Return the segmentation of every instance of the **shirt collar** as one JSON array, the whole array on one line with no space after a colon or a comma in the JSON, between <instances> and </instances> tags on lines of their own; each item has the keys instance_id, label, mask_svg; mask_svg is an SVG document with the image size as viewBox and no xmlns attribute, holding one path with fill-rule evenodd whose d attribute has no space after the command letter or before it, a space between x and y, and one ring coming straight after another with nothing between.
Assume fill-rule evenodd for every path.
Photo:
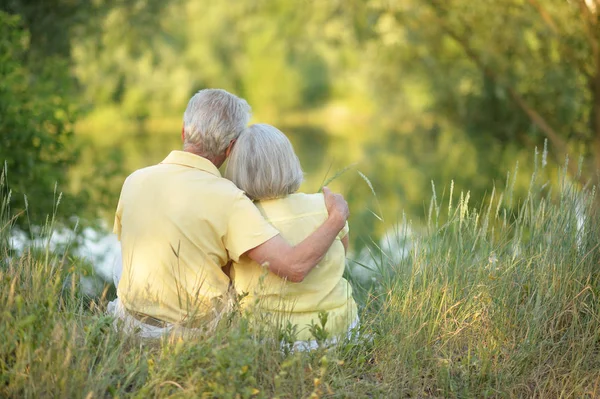
<instances>
[{"instance_id":1,"label":"shirt collar","mask_svg":"<svg viewBox=\"0 0 600 399\"><path fill-rule=\"evenodd\" d=\"M218 177L222 177L220 173L216 166L210 161L207 159L189 152L175 150L170 153L160 164L175 164L184 166L194 168L205 171L214 175Z\"/></svg>"}]
</instances>

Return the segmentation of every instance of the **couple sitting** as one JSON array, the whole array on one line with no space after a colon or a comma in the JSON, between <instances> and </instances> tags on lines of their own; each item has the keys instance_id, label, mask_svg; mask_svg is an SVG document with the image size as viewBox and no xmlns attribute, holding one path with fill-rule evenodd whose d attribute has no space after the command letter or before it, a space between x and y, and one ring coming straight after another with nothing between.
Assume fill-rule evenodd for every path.
<instances>
[{"instance_id":1,"label":"couple sitting","mask_svg":"<svg viewBox=\"0 0 600 399\"><path fill-rule=\"evenodd\" d=\"M319 323L319 312L328 312L326 329L331 337L344 335L357 323L357 311L350 285L342 277L348 240L348 206L342 196L323 189L323 195L297 193L303 178L301 166L287 137L274 127L263 124L246 127L250 117L250 108L247 102L223 90L202 90L192 97L185 112L182 134L183 151L174 151L160 164L136 171L127 178L123 186L115 218L115 231L121 242L123 270L117 289L118 297L113 312L124 321L123 326L145 337L155 337L172 332L208 328L218 322L220 315L228 309L232 295L231 284L238 294L247 294L240 303L258 320L271 319L284 326L290 323L297 326L299 342L312 345L309 325ZM229 158L225 180L218 169Z\"/></svg>"}]
</instances>

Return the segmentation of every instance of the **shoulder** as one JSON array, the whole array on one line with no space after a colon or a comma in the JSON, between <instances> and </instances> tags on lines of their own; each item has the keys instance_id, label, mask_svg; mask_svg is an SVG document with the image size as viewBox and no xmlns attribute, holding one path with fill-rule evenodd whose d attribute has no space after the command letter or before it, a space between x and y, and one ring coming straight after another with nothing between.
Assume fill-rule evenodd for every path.
<instances>
[{"instance_id":1,"label":"shoulder","mask_svg":"<svg viewBox=\"0 0 600 399\"><path fill-rule=\"evenodd\" d=\"M162 180L168 185L173 186L175 189L193 196L199 196L203 197L210 196L213 200L222 201L223 205L242 199L248 200L244 192L240 189L231 181L219 175L216 175L208 171L198 169L184 166L168 164L160 164L156 166L160 174L164 173Z\"/></svg>"},{"instance_id":2,"label":"shoulder","mask_svg":"<svg viewBox=\"0 0 600 399\"><path fill-rule=\"evenodd\" d=\"M234 183L227 179L223 177L217 177L214 181L214 185L218 190L220 194L227 198L231 198L233 200L239 200L253 202L246 196L245 192L238 188Z\"/></svg>"},{"instance_id":3,"label":"shoulder","mask_svg":"<svg viewBox=\"0 0 600 399\"><path fill-rule=\"evenodd\" d=\"M151 166L136 170L126 177L123 183L122 190L133 190L137 186L141 185L148 175L152 173L152 168L155 166Z\"/></svg>"},{"instance_id":4,"label":"shoulder","mask_svg":"<svg viewBox=\"0 0 600 399\"><path fill-rule=\"evenodd\" d=\"M318 211L327 212L324 197L322 193L307 194L305 193L297 193L292 195L289 197L293 197L293 200L296 201L304 207L306 207L306 211L320 212Z\"/></svg>"},{"instance_id":5,"label":"shoulder","mask_svg":"<svg viewBox=\"0 0 600 399\"><path fill-rule=\"evenodd\" d=\"M195 187L197 196L207 195L205 194L210 192L211 201L219 204L224 208L228 208L232 206L246 209L250 208L255 209L254 203L247 196L244 191L240 189L231 181L223 177L211 176L209 180L200 183Z\"/></svg>"},{"instance_id":6,"label":"shoulder","mask_svg":"<svg viewBox=\"0 0 600 399\"><path fill-rule=\"evenodd\" d=\"M126 184L142 180L147 178L147 177L152 175L158 171L161 165L160 164L145 167L144 168L138 169L131 173L125 180L124 184Z\"/></svg>"},{"instance_id":7,"label":"shoulder","mask_svg":"<svg viewBox=\"0 0 600 399\"><path fill-rule=\"evenodd\" d=\"M323 195L318 193L314 194L296 193L280 199L261 201L257 203L258 208L272 220L285 219L293 217L300 217L305 215L320 214L326 215L327 213Z\"/></svg>"},{"instance_id":8,"label":"shoulder","mask_svg":"<svg viewBox=\"0 0 600 399\"><path fill-rule=\"evenodd\" d=\"M214 175L205 171L173 164L157 164L134 171L125 180L122 190L133 191L144 191L153 190L159 187L181 198L185 197L195 201L200 197L206 201L219 203L225 208L229 207L238 202L251 202L242 190L229 180L223 177Z\"/></svg>"}]
</instances>

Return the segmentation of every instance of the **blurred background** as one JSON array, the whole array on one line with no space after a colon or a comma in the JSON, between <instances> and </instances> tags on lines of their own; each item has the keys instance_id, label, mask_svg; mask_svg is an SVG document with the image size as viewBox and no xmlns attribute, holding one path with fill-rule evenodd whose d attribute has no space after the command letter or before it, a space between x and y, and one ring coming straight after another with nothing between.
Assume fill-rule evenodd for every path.
<instances>
[{"instance_id":1,"label":"blurred background","mask_svg":"<svg viewBox=\"0 0 600 399\"><path fill-rule=\"evenodd\" d=\"M351 238L356 251L374 242L404 219L418 226L428 214L434 189L437 201L448 201L451 184L456 202L462 191L475 209L484 205L493 188L513 184L517 193L526 192L536 159L545 164L549 181L569 156L568 176L582 184L596 184L600 153L600 38L596 0L258 0L232 1L170 0L0 0L0 159L5 160L14 211L23 213L16 223L24 232L44 223L48 214L56 213L56 221L70 228L77 222L98 232L109 231L123 179L135 169L160 162L173 149L179 149L182 114L190 97L202 88L222 88L247 99L253 109L253 122L272 123L289 136L306 171L305 192L314 192L332 177L331 187L345 195L351 207ZM507 173L518 165L517 180L508 182ZM546 141L548 154L541 155Z\"/></svg>"}]
</instances>

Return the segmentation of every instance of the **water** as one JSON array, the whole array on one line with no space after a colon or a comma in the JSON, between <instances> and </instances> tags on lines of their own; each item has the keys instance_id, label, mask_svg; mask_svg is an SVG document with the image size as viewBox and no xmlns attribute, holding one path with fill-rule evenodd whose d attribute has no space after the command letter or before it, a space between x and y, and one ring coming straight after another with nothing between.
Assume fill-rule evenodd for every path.
<instances>
[{"instance_id":1,"label":"water","mask_svg":"<svg viewBox=\"0 0 600 399\"><path fill-rule=\"evenodd\" d=\"M84 293L93 296L99 295L102 291L105 283L113 283L116 279L115 273L119 273L121 264L120 245L115 235L107 233L106 226L102 226L98 229L86 228L77 235L74 231L64 228L53 229L49 237L39 233L33 240L21 231L14 229L10 239L10 245L18 252L29 246L40 249L49 249L51 253L60 253L66 250L71 257L79 258L82 263L93 265L93 270L80 277L81 288Z\"/></svg>"}]
</instances>

